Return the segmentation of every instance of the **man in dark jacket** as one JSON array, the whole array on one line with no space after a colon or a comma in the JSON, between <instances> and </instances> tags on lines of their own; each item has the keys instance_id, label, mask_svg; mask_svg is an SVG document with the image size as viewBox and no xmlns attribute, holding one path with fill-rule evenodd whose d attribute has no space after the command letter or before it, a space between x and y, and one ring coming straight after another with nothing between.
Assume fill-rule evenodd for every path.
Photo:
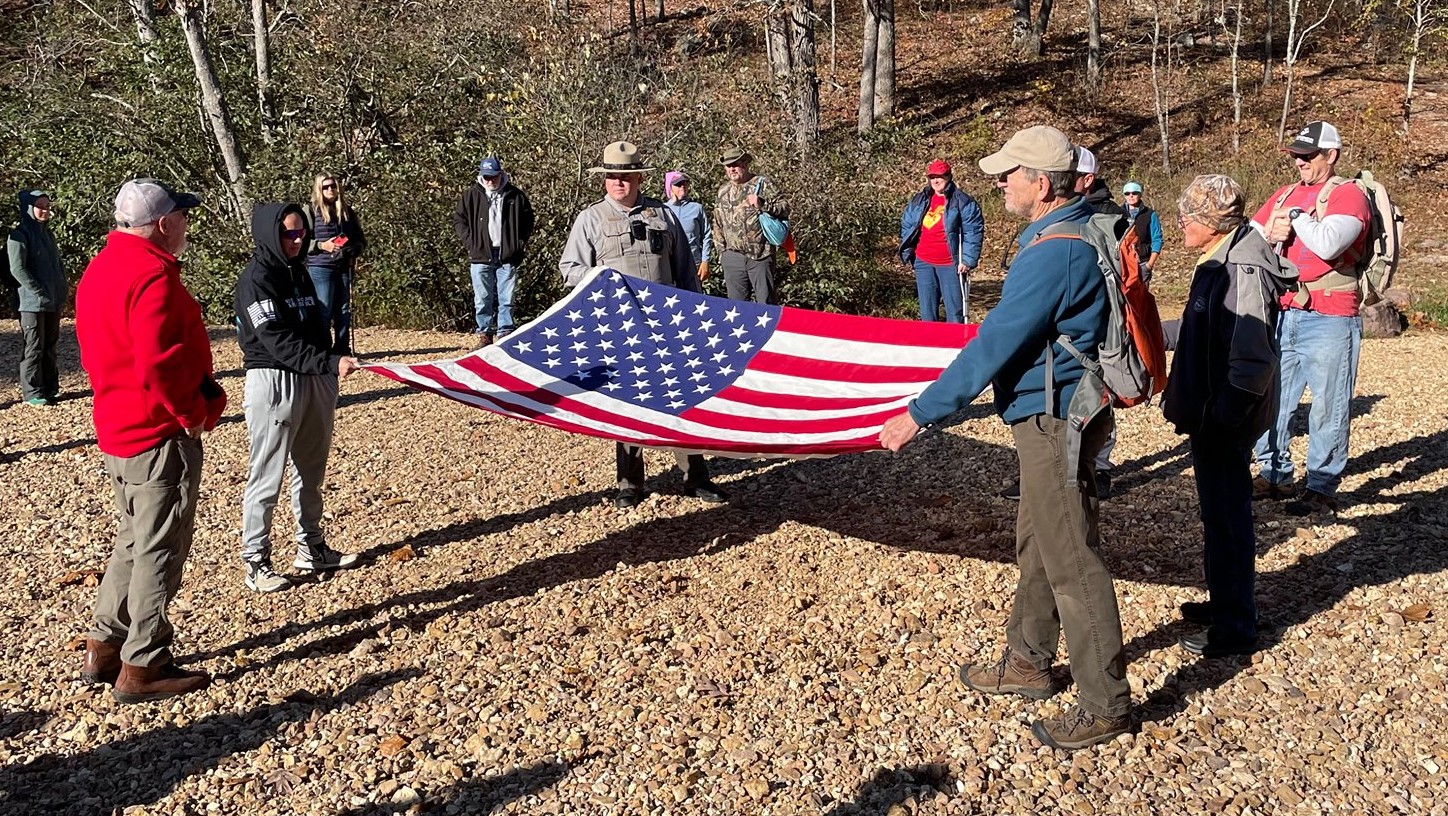
<instances>
[{"instance_id":1,"label":"man in dark jacket","mask_svg":"<svg viewBox=\"0 0 1448 816\"><path fill-rule=\"evenodd\" d=\"M252 214L254 254L238 281L235 302L239 341L246 373L244 408L250 444L250 467L243 499L242 556L247 587L260 593L288 589L291 581L272 570L270 536L272 518L288 462L292 467L292 508L296 523L297 554L292 567L309 573L356 566L357 555L340 553L328 545L321 528L323 506L321 489L331 444L339 381L360 367L355 358L334 353L330 328L302 255L310 235L303 210L295 204L258 204Z\"/></svg>"},{"instance_id":2,"label":"man in dark jacket","mask_svg":"<svg viewBox=\"0 0 1448 816\"><path fill-rule=\"evenodd\" d=\"M501 339L515 328L512 309L517 277L517 265L522 262L535 227L533 208L526 194L513 183L497 157L486 157L480 164L476 182L464 194L456 210L454 221L455 229L469 256L479 348Z\"/></svg>"},{"instance_id":3,"label":"man in dark jacket","mask_svg":"<svg viewBox=\"0 0 1448 816\"><path fill-rule=\"evenodd\" d=\"M20 223L9 235L7 247L10 270L18 284L20 322L24 341L24 347L19 374L22 397L28 405L51 406L59 397L57 350L60 316L68 295L68 287L55 241L48 224L52 210L51 200L45 191L31 189L19 192Z\"/></svg>"},{"instance_id":4,"label":"man in dark jacket","mask_svg":"<svg viewBox=\"0 0 1448 816\"><path fill-rule=\"evenodd\" d=\"M1186 651L1208 657L1249 653L1256 647L1255 554L1250 466L1253 444L1275 420L1279 388L1278 300L1296 281L1297 271L1287 260L1276 255L1261 234L1245 223L1245 194L1235 181L1224 175L1199 175L1182 195L1178 219L1186 246L1201 251L1182 320L1164 323L1168 346L1176 351L1162 405L1165 417L1189 437L1204 533L1204 562L1210 601L1183 603L1182 614L1187 621L1209 627L1180 641Z\"/></svg>"},{"instance_id":5,"label":"man in dark jacket","mask_svg":"<svg viewBox=\"0 0 1448 816\"><path fill-rule=\"evenodd\" d=\"M965 300L968 274L978 266L982 247L984 227L983 216L975 199L957 187L953 179L951 166L945 160L934 160L927 168L927 186L909 200L902 215L900 231L900 258L916 272L921 320L933 322L937 320L937 310L943 300L947 322L965 323L967 307Z\"/></svg>"}]
</instances>

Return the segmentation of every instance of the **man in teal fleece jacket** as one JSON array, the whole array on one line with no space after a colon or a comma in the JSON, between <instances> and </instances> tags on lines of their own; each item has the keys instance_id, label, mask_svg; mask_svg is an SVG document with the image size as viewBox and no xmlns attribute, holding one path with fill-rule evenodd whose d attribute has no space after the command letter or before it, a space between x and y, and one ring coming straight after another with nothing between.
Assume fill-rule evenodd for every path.
<instances>
[{"instance_id":1,"label":"man in teal fleece jacket","mask_svg":"<svg viewBox=\"0 0 1448 816\"><path fill-rule=\"evenodd\" d=\"M1047 240L1041 233L1056 237L1088 222L1093 210L1074 191L1074 156L1070 139L1054 127L1038 126L1017 132L1000 150L978 162L1003 193L1007 210L1030 223L1017 240L1020 248L1009 270L999 305L988 314L974 339L932 385L881 430L881 446L897 452L921 431L969 404L988 384L993 385L996 411L1012 429L1020 463L1021 501L1017 526L1017 550L1020 573L1004 654L996 663L963 666L959 675L962 684L981 692L1045 699L1057 692L1050 673L1063 628L1069 651L1071 674L1079 689L1078 705L1060 717L1035 721L1031 730L1042 743L1062 749L1077 749L1111 739L1131 728L1130 692L1126 677L1119 612L1111 576L1098 551L1098 503L1092 469L1095 457L1112 427L1110 412L1102 412L1080 431L1079 455L1069 462L1067 409L1085 374L1083 367L1055 340L1065 334L1077 349L1095 349L1104 338L1109 309L1094 250L1081 239Z\"/></svg>"}]
</instances>

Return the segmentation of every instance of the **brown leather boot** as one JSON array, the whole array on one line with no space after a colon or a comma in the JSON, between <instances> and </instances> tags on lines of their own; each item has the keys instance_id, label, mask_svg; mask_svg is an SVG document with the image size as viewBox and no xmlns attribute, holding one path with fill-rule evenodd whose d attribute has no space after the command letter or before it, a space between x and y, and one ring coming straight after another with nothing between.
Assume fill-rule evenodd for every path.
<instances>
[{"instance_id":1,"label":"brown leather boot","mask_svg":"<svg viewBox=\"0 0 1448 816\"><path fill-rule=\"evenodd\" d=\"M89 684L114 684L121 669L120 646L106 641L87 638L85 642L84 662L81 677L82 681Z\"/></svg>"},{"instance_id":2,"label":"brown leather boot","mask_svg":"<svg viewBox=\"0 0 1448 816\"><path fill-rule=\"evenodd\" d=\"M142 667L123 662L112 692L114 698L120 703L128 704L165 699L203 689L209 685L211 678L207 673L182 670L173 663L155 667Z\"/></svg>"}]
</instances>

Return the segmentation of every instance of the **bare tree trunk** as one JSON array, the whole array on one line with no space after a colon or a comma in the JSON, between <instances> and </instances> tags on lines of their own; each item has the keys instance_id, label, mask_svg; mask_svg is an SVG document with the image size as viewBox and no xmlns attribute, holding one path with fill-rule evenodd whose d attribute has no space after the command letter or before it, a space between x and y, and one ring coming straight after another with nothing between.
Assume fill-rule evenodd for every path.
<instances>
[{"instance_id":1,"label":"bare tree trunk","mask_svg":"<svg viewBox=\"0 0 1448 816\"><path fill-rule=\"evenodd\" d=\"M1044 55L1044 38L1047 32L1048 22L1053 6L1053 0L1041 0L1032 35L1033 54L1038 57Z\"/></svg>"},{"instance_id":2,"label":"bare tree trunk","mask_svg":"<svg viewBox=\"0 0 1448 816\"><path fill-rule=\"evenodd\" d=\"M639 23L636 3L643 1L641 0L627 0L630 37L636 43L639 38Z\"/></svg>"},{"instance_id":3,"label":"bare tree trunk","mask_svg":"<svg viewBox=\"0 0 1448 816\"><path fill-rule=\"evenodd\" d=\"M212 131L223 160L236 214L241 217L248 211L250 202L245 183L246 160L236 136L234 128L207 45L205 34L196 8L183 1L174 5L193 61L194 69L201 95L201 110Z\"/></svg>"},{"instance_id":4,"label":"bare tree trunk","mask_svg":"<svg viewBox=\"0 0 1448 816\"><path fill-rule=\"evenodd\" d=\"M1322 17L1311 25L1303 29L1300 34L1296 33L1300 15L1301 0L1288 0L1289 20L1289 27L1286 51L1284 58L1284 67L1286 74L1286 82L1281 117L1279 123L1279 137L1285 137L1288 117L1291 110L1292 96L1295 73L1295 66L1302 48L1312 31L1324 24L1331 15L1335 0L1329 0Z\"/></svg>"},{"instance_id":5,"label":"bare tree trunk","mask_svg":"<svg viewBox=\"0 0 1448 816\"><path fill-rule=\"evenodd\" d=\"M1434 0L1415 0L1413 10L1413 29L1406 84L1403 119L1403 130L1405 137L1410 133L1411 119L1413 108L1416 72L1423 33L1432 26L1435 11L1431 7Z\"/></svg>"},{"instance_id":6,"label":"bare tree trunk","mask_svg":"<svg viewBox=\"0 0 1448 816\"><path fill-rule=\"evenodd\" d=\"M874 119L892 116L895 110L895 0L876 0L879 21L875 67Z\"/></svg>"},{"instance_id":7,"label":"bare tree trunk","mask_svg":"<svg viewBox=\"0 0 1448 816\"><path fill-rule=\"evenodd\" d=\"M656 0L655 9L655 18L656 22L662 22L665 17L665 0Z\"/></svg>"},{"instance_id":8,"label":"bare tree trunk","mask_svg":"<svg viewBox=\"0 0 1448 816\"><path fill-rule=\"evenodd\" d=\"M1088 54L1087 73L1088 83L1093 89L1099 87L1100 81L1101 38L1100 33L1100 11L1099 0L1087 0L1088 24Z\"/></svg>"},{"instance_id":9,"label":"bare tree trunk","mask_svg":"<svg viewBox=\"0 0 1448 816\"><path fill-rule=\"evenodd\" d=\"M138 37L143 45L150 45L158 38L155 29L152 0L127 0L128 4L132 11L136 26ZM148 60L150 52L147 50Z\"/></svg>"},{"instance_id":10,"label":"bare tree trunk","mask_svg":"<svg viewBox=\"0 0 1448 816\"><path fill-rule=\"evenodd\" d=\"M796 111L796 145L802 157L808 155L819 136L820 110L814 31L814 17L813 0L794 0L791 17L792 25L792 78L795 89Z\"/></svg>"},{"instance_id":11,"label":"bare tree trunk","mask_svg":"<svg viewBox=\"0 0 1448 816\"><path fill-rule=\"evenodd\" d=\"M276 122L276 117L271 97L271 81L268 27L265 0L251 0L251 6L255 56L257 72L257 89L261 122L261 132L264 140L270 143L273 137L273 129Z\"/></svg>"},{"instance_id":12,"label":"bare tree trunk","mask_svg":"<svg viewBox=\"0 0 1448 816\"><path fill-rule=\"evenodd\" d=\"M1161 41L1161 11L1159 1L1154 6L1151 61L1151 72L1154 104L1162 148L1163 168L1166 173L1171 174L1169 128L1169 104L1164 91L1158 55ZM1166 60L1168 70L1170 67L1170 40L1168 37Z\"/></svg>"},{"instance_id":13,"label":"bare tree trunk","mask_svg":"<svg viewBox=\"0 0 1448 816\"><path fill-rule=\"evenodd\" d=\"M1273 82L1273 61L1274 11L1273 0L1264 0L1265 16L1265 23L1262 84L1267 85Z\"/></svg>"},{"instance_id":14,"label":"bare tree trunk","mask_svg":"<svg viewBox=\"0 0 1448 816\"><path fill-rule=\"evenodd\" d=\"M872 129L874 124L876 69L876 65L879 21L877 8L872 0L864 0L864 25L859 102L857 122L857 133L864 135Z\"/></svg>"},{"instance_id":15,"label":"bare tree trunk","mask_svg":"<svg viewBox=\"0 0 1448 816\"><path fill-rule=\"evenodd\" d=\"M1239 59L1242 36L1243 1L1239 0L1235 9L1236 18L1230 58L1232 85L1233 109L1233 152L1235 156L1240 153L1242 108L1243 104L1243 96L1240 85Z\"/></svg>"}]
</instances>

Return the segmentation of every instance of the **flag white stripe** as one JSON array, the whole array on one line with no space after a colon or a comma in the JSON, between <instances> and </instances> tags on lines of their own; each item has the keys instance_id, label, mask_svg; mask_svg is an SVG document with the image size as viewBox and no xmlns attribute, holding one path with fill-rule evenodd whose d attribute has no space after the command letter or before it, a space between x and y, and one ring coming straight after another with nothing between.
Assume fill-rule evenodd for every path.
<instances>
[{"instance_id":1,"label":"flag white stripe","mask_svg":"<svg viewBox=\"0 0 1448 816\"><path fill-rule=\"evenodd\" d=\"M777 394L790 394L809 397L858 398L896 397L903 394L917 395L933 382L936 378L916 382L868 383L823 380L752 370L747 370L732 384L739 387L761 392Z\"/></svg>"},{"instance_id":2,"label":"flag white stripe","mask_svg":"<svg viewBox=\"0 0 1448 816\"><path fill-rule=\"evenodd\" d=\"M722 441L782 445L801 445L859 438L861 428L821 433L799 433L795 432L763 433L718 428L632 405L562 382L500 353L487 360L509 374L530 384L588 406L652 425L660 429L694 437L718 439ZM562 406L545 404L499 388L452 361L434 364L451 379L483 394L496 394L517 405L582 426L631 440L652 438L642 433L580 415ZM388 369L407 374L405 366L387 365ZM433 387L447 388L443 384L432 382ZM471 404L481 404L475 400L467 400Z\"/></svg>"},{"instance_id":3,"label":"flag white stripe","mask_svg":"<svg viewBox=\"0 0 1448 816\"><path fill-rule=\"evenodd\" d=\"M835 362L896 368L902 366L945 369L960 353L961 349L922 347L910 347L894 344L849 340L776 330L761 350L798 357Z\"/></svg>"}]
</instances>

